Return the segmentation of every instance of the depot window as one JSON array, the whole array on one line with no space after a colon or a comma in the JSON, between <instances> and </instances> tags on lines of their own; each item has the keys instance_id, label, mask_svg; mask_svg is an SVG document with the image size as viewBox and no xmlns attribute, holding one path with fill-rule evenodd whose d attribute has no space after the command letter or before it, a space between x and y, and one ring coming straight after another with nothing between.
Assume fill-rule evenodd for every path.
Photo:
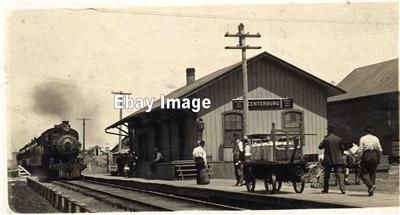
<instances>
[{"instance_id":1,"label":"depot window","mask_svg":"<svg viewBox=\"0 0 400 215\"><path fill-rule=\"evenodd\" d=\"M223 119L224 139L224 147L233 147L233 136L236 132L241 138L243 135L243 117L241 113L235 112L229 112L223 114Z\"/></svg>"},{"instance_id":2,"label":"depot window","mask_svg":"<svg viewBox=\"0 0 400 215\"><path fill-rule=\"evenodd\" d=\"M295 110L291 110L283 113L283 127L286 128L299 128L303 127L303 112L301 111Z\"/></svg>"}]
</instances>

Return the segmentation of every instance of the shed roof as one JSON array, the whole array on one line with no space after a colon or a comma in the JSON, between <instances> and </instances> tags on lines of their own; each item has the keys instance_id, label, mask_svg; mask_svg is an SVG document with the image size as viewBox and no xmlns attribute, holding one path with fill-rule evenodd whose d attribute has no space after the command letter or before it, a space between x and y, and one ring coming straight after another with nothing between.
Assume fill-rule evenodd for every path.
<instances>
[{"instance_id":1,"label":"shed roof","mask_svg":"<svg viewBox=\"0 0 400 215\"><path fill-rule=\"evenodd\" d=\"M203 88L208 86L231 72L241 68L242 62L239 62L223 68L201 78L189 85L184 86L178 89L173 91L164 97L166 98L183 98L189 96ZM339 95L340 94L345 93L345 91L309 73L267 52L263 52L259 54L252 57L247 60L248 64L249 65L261 59L267 59L286 67L292 71L305 78L309 79L326 88L329 96ZM143 108L120 120L106 128L106 130L115 127L128 121L141 114L145 113L146 108ZM161 106L159 98L153 105L152 110L159 108Z\"/></svg>"},{"instance_id":2,"label":"shed roof","mask_svg":"<svg viewBox=\"0 0 400 215\"><path fill-rule=\"evenodd\" d=\"M121 149L122 151L121 152L126 149L129 150L129 139L128 137L124 137L121 141L122 142ZM119 151L119 144L116 144L110 151L113 153L118 153Z\"/></svg>"},{"instance_id":3,"label":"shed roof","mask_svg":"<svg viewBox=\"0 0 400 215\"><path fill-rule=\"evenodd\" d=\"M333 102L368 96L399 91L399 87L398 64L398 59L394 59L358 68L354 70L337 85L339 87L348 92L341 95L335 96L328 98L328 102Z\"/></svg>"}]
</instances>

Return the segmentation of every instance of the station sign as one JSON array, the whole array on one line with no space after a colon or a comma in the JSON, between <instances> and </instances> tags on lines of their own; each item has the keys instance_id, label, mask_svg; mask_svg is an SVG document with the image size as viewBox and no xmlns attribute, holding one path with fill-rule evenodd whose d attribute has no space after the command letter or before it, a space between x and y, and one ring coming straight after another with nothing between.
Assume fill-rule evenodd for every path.
<instances>
[{"instance_id":1,"label":"station sign","mask_svg":"<svg viewBox=\"0 0 400 215\"><path fill-rule=\"evenodd\" d=\"M265 98L261 99L248 99L248 104L249 110L275 110L288 109L292 109L293 107L293 99L285 98L280 98L274 99ZM243 100L241 99L236 99L232 100L232 106L234 110L242 110L243 108Z\"/></svg>"}]
</instances>

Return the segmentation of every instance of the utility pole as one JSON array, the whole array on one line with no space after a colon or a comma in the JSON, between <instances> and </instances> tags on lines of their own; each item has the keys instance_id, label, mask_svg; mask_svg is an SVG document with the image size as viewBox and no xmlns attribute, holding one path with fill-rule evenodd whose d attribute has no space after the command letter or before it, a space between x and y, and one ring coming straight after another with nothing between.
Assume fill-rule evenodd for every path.
<instances>
[{"instance_id":1,"label":"utility pole","mask_svg":"<svg viewBox=\"0 0 400 215\"><path fill-rule=\"evenodd\" d=\"M228 31L225 35L225 37L238 37L239 39L239 44L236 46L226 46L225 49L241 49L242 51L242 62L243 84L243 121L244 123L243 128L243 132L245 136L248 135L248 96L247 98L248 90L248 82L247 67L246 50L249 49L261 49L261 46L252 46L246 45L246 37L251 37L258 38L262 36L259 33L255 34L245 33L244 28L244 26L241 22L238 27L238 33L234 34L230 34Z\"/></svg>"},{"instance_id":2,"label":"utility pole","mask_svg":"<svg viewBox=\"0 0 400 215\"><path fill-rule=\"evenodd\" d=\"M83 161L84 163L85 151L85 129L86 121L91 120L91 119L83 117L84 118L76 119L78 120L82 120L83 124L83 134L82 136L83 146L82 153L83 151L82 155L83 157Z\"/></svg>"},{"instance_id":3,"label":"utility pole","mask_svg":"<svg viewBox=\"0 0 400 215\"><path fill-rule=\"evenodd\" d=\"M117 126L119 127L119 134L118 147L118 151L120 152L122 148L122 139L121 128L122 130L121 126ZM118 92L111 92L112 94L117 95L132 95L131 93L127 92L120 91ZM122 112L123 108L120 109L119 119L121 120L122 118Z\"/></svg>"},{"instance_id":4,"label":"utility pole","mask_svg":"<svg viewBox=\"0 0 400 215\"><path fill-rule=\"evenodd\" d=\"M106 160L107 169L107 173L109 173L109 148L108 143L106 143L106 147L105 147L107 159Z\"/></svg>"}]
</instances>

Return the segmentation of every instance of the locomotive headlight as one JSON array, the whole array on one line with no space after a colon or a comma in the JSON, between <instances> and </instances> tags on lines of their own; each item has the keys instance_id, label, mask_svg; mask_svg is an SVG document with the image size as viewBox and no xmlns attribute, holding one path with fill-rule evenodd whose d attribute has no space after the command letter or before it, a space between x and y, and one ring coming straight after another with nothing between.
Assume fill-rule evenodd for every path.
<instances>
[{"instance_id":1,"label":"locomotive headlight","mask_svg":"<svg viewBox=\"0 0 400 215\"><path fill-rule=\"evenodd\" d=\"M58 139L56 147L59 153L66 154L71 154L77 152L79 148L78 145L78 143L76 137L66 134L68 135L63 135Z\"/></svg>"},{"instance_id":2,"label":"locomotive headlight","mask_svg":"<svg viewBox=\"0 0 400 215\"><path fill-rule=\"evenodd\" d=\"M68 141L64 142L64 148L69 151L70 151L72 147L72 143Z\"/></svg>"},{"instance_id":3,"label":"locomotive headlight","mask_svg":"<svg viewBox=\"0 0 400 215\"><path fill-rule=\"evenodd\" d=\"M70 131L70 127L68 125L64 125L63 128L64 133L65 132L69 132Z\"/></svg>"}]
</instances>

